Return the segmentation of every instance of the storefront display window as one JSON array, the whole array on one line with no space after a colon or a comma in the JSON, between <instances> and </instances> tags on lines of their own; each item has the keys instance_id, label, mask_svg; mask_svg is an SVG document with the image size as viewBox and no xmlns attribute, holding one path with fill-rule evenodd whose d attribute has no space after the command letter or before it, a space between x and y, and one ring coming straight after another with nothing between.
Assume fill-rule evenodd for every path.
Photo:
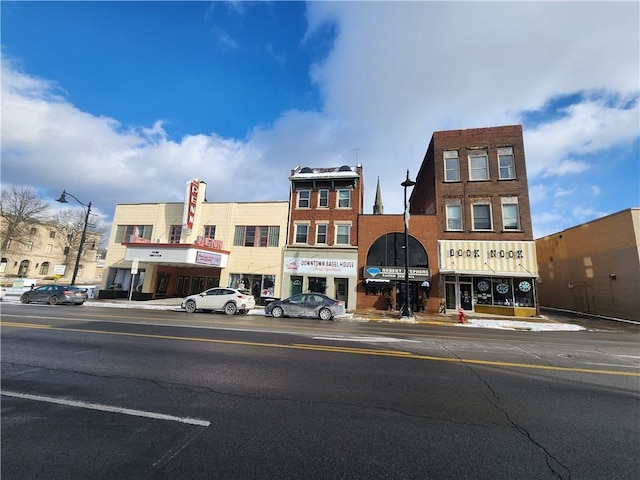
<instances>
[{"instance_id":1,"label":"storefront display window","mask_svg":"<svg viewBox=\"0 0 640 480\"><path fill-rule=\"evenodd\" d=\"M491 284L491 279L486 277L474 277L473 281L473 285L474 295L477 304L489 305L493 305L493 298Z\"/></svg>"},{"instance_id":2,"label":"storefront display window","mask_svg":"<svg viewBox=\"0 0 640 480\"><path fill-rule=\"evenodd\" d=\"M527 307L531 307L535 306L534 297L534 292L533 279L529 278L524 279L518 278L514 280L514 290L515 296L516 306Z\"/></svg>"},{"instance_id":3,"label":"storefront display window","mask_svg":"<svg viewBox=\"0 0 640 480\"><path fill-rule=\"evenodd\" d=\"M492 290L494 297L495 305L513 305L513 288L512 279L508 278L492 278Z\"/></svg>"}]
</instances>

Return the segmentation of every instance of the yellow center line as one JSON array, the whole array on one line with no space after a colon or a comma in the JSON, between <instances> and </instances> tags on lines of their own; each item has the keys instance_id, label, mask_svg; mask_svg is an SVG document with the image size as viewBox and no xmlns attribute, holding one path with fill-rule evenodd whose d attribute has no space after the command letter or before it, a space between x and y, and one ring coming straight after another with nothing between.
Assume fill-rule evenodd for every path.
<instances>
[{"instance_id":1,"label":"yellow center line","mask_svg":"<svg viewBox=\"0 0 640 480\"><path fill-rule=\"evenodd\" d=\"M7 322L0 322L0 326L23 328L45 329L68 332L87 333L129 337L157 339L185 341L215 344L274 348L318 351L391 357L399 357L420 360L488 366L556 371L561 372L640 377L640 372L589 369L585 368L565 367L498 361L467 359L421 355L408 352L392 350L382 350L320 345L298 344L283 344L230 340L210 339L194 337L134 333L97 330L88 330L49 326L45 325Z\"/></svg>"}]
</instances>

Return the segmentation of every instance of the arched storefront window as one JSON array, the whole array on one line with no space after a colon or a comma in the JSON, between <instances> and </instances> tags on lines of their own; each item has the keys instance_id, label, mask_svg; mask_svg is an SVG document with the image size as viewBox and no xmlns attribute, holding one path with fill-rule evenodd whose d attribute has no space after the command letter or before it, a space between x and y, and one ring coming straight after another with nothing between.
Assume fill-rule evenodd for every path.
<instances>
[{"instance_id":1,"label":"arched storefront window","mask_svg":"<svg viewBox=\"0 0 640 480\"><path fill-rule=\"evenodd\" d=\"M375 241L368 251L366 264L370 266L404 267L404 233L388 233ZM411 236L408 239L409 248L408 257L408 267L414 267L429 268L429 263L426 251L420 242Z\"/></svg>"},{"instance_id":2,"label":"arched storefront window","mask_svg":"<svg viewBox=\"0 0 640 480\"><path fill-rule=\"evenodd\" d=\"M48 262L43 262L40 267L40 275L47 275L49 271L50 265L50 263Z\"/></svg>"}]
</instances>

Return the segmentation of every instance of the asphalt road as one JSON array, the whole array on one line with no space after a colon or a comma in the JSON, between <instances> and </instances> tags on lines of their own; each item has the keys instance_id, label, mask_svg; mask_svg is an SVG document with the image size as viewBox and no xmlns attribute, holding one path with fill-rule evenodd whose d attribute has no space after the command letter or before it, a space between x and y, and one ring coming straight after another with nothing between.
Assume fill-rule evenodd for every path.
<instances>
[{"instance_id":1,"label":"asphalt road","mask_svg":"<svg viewBox=\"0 0 640 480\"><path fill-rule=\"evenodd\" d=\"M3 479L439 479L632 479L640 470L640 335L637 326L592 322L586 332L518 332L419 325L334 322L125 309L7 304L2 306L2 388L1 473Z\"/></svg>"}]
</instances>

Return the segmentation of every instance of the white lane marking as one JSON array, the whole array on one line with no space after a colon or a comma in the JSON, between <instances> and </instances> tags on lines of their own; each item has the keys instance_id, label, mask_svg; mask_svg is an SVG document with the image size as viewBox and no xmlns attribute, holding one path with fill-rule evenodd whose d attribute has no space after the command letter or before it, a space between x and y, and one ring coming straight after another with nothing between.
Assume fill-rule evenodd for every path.
<instances>
[{"instance_id":1,"label":"white lane marking","mask_svg":"<svg viewBox=\"0 0 640 480\"><path fill-rule=\"evenodd\" d=\"M131 409L99 404L90 403L81 401L76 401L36 395L26 394L2 390L0 394L5 396L49 403L95 410L113 413L150 418L155 419L166 420L193 425L206 427L210 426L210 421L196 419L185 417L180 417L152 412Z\"/></svg>"},{"instance_id":2,"label":"white lane marking","mask_svg":"<svg viewBox=\"0 0 640 480\"><path fill-rule=\"evenodd\" d=\"M419 341L402 339L387 337L363 336L313 336L312 338L316 340L340 341L357 342L385 343L405 342L416 343L420 343Z\"/></svg>"},{"instance_id":3,"label":"white lane marking","mask_svg":"<svg viewBox=\"0 0 640 480\"><path fill-rule=\"evenodd\" d=\"M620 368L629 368L636 369L640 367L637 365L631 365L611 364L606 363L586 362L580 362L581 364L588 365L606 366Z\"/></svg>"}]
</instances>

